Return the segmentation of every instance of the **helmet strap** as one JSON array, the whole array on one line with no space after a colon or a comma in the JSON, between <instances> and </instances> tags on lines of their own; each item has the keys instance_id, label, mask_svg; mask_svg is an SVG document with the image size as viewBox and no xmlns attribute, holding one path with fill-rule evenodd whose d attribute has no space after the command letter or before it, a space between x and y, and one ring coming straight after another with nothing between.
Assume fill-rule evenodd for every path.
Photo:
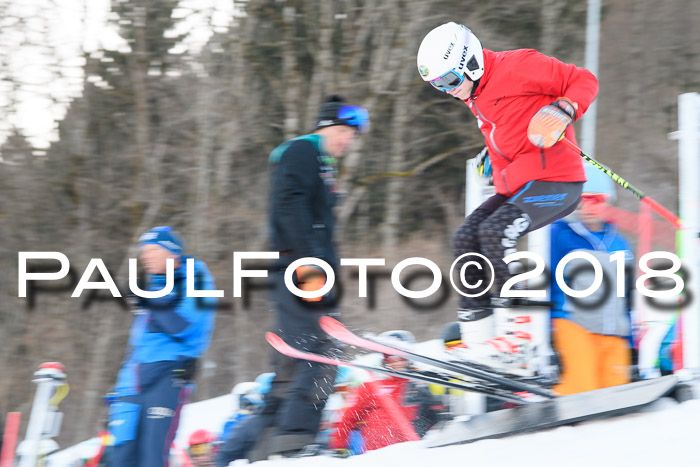
<instances>
[{"instance_id":1,"label":"helmet strap","mask_svg":"<svg viewBox=\"0 0 700 467\"><path fill-rule=\"evenodd\" d=\"M471 92L472 97L475 93L480 83L481 78L480 78L475 81L473 81L474 84L471 91ZM465 74L466 78L472 81L467 74Z\"/></svg>"}]
</instances>

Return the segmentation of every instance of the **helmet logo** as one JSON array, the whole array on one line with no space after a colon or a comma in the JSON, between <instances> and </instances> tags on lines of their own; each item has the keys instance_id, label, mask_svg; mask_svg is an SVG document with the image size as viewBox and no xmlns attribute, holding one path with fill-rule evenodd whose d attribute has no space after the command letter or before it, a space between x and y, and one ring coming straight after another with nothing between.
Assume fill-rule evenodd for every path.
<instances>
[{"instance_id":1,"label":"helmet logo","mask_svg":"<svg viewBox=\"0 0 700 467\"><path fill-rule=\"evenodd\" d=\"M452 51L454 46L454 42L451 42L449 45L445 54L443 57L443 59L447 59Z\"/></svg>"},{"instance_id":2,"label":"helmet logo","mask_svg":"<svg viewBox=\"0 0 700 467\"><path fill-rule=\"evenodd\" d=\"M429 73L429 71L427 67L423 65L420 65L418 68L420 75L424 77L428 75Z\"/></svg>"},{"instance_id":3,"label":"helmet logo","mask_svg":"<svg viewBox=\"0 0 700 467\"><path fill-rule=\"evenodd\" d=\"M475 56L472 56L470 60L468 61L467 65L467 69L471 71L475 71L475 70L479 69L479 65L477 60Z\"/></svg>"},{"instance_id":4,"label":"helmet logo","mask_svg":"<svg viewBox=\"0 0 700 467\"><path fill-rule=\"evenodd\" d=\"M460 61L459 68L462 69L464 68L464 63L466 58L467 52L467 47L466 44L463 48L463 49Z\"/></svg>"}]
</instances>

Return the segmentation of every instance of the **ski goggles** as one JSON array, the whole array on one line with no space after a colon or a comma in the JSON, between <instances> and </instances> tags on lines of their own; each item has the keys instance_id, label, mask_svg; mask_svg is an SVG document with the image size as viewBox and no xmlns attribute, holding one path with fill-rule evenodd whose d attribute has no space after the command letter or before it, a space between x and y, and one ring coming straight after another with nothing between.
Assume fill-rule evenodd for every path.
<instances>
[{"instance_id":1,"label":"ski goggles","mask_svg":"<svg viewBox=\"0 0 700 467\"><path fill-rule=\"evenodd\" d=\"M462 84L466 77L463 73L459 73L453 69L439 77L435 79L430 81L430 84L437 89L443 92L454 89Z\"/></svg>"},{"instance_id":2,"label":"ski goggles","mask_svg":"<svg viewBox=\"0 0 700 467\"><path fill-rule=\"evenodd\" d=\"M578 208L581 208L585 206L596 206L607 202L610 197L610 195L602 193L585 193L581 195L581 196Z\"/></svg>"},{"instance_id":3,"label":"ski goggles","mask_svg":"<svg viewBox=\"0 0 700 467\"><path fill-rule=\"evenodd\" d=\"M189 447L189 451L190 455L195 457L202 456L206 455L211 453L213 449L212 445L209 443L204 443L200 444L196 444Z\"/></svg>"},{"instance_id":4,"label":"ski goggles","mask_svg":"<svg viewBox=\"0 0 700 467\"><path fill-rule=\"evenodd\" d=\"M343 124L357 128L358 134L366 134L369 130L370 122L368 112L363 107L357 106L343 106L338 111L337 120L340 120Z\"/></svg>"}]
</instances>

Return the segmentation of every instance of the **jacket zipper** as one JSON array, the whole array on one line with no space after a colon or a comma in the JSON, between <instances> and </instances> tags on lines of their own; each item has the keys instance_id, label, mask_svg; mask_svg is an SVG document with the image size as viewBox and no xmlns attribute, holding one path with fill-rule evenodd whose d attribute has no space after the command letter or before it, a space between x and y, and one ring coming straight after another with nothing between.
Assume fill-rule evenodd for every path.
<instances>
[{"instance_id":1,"label":"jacket zipper","mask_svg":"<svg viewBox=\"0 0 700 467\"><path fill-rule=\"evenodd\" d=\"M476 111L481 119L486 122L490 124L492 128L489 134L489 139L493 147L501 157L502 157L510 163L512 160L504 155L497 145L495 141L494 134L496 129L496 125L492 122L484 117L476 105L476 97L470 97L473 106Z\"/></svg>"}]
</instances>

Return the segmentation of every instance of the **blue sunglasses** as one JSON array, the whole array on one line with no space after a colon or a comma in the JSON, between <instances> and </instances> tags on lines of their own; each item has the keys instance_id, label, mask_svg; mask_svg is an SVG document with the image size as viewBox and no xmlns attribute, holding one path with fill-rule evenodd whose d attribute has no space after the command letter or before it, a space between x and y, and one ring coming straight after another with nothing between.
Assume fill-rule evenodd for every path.
<instances>
[{"instance_id":1,"label":"blue sunglasses","mask_svg":"<svg viewBox=\"0 0 700 467\"><path fill-rule=\"evenodd\" d=\"M339 109L337 119L341 121L345 124L356 128L359 134L366 134L369 130L370 125L369 114L363 107L357 106L344 106Z\"/></svg>"}]
</instances>

